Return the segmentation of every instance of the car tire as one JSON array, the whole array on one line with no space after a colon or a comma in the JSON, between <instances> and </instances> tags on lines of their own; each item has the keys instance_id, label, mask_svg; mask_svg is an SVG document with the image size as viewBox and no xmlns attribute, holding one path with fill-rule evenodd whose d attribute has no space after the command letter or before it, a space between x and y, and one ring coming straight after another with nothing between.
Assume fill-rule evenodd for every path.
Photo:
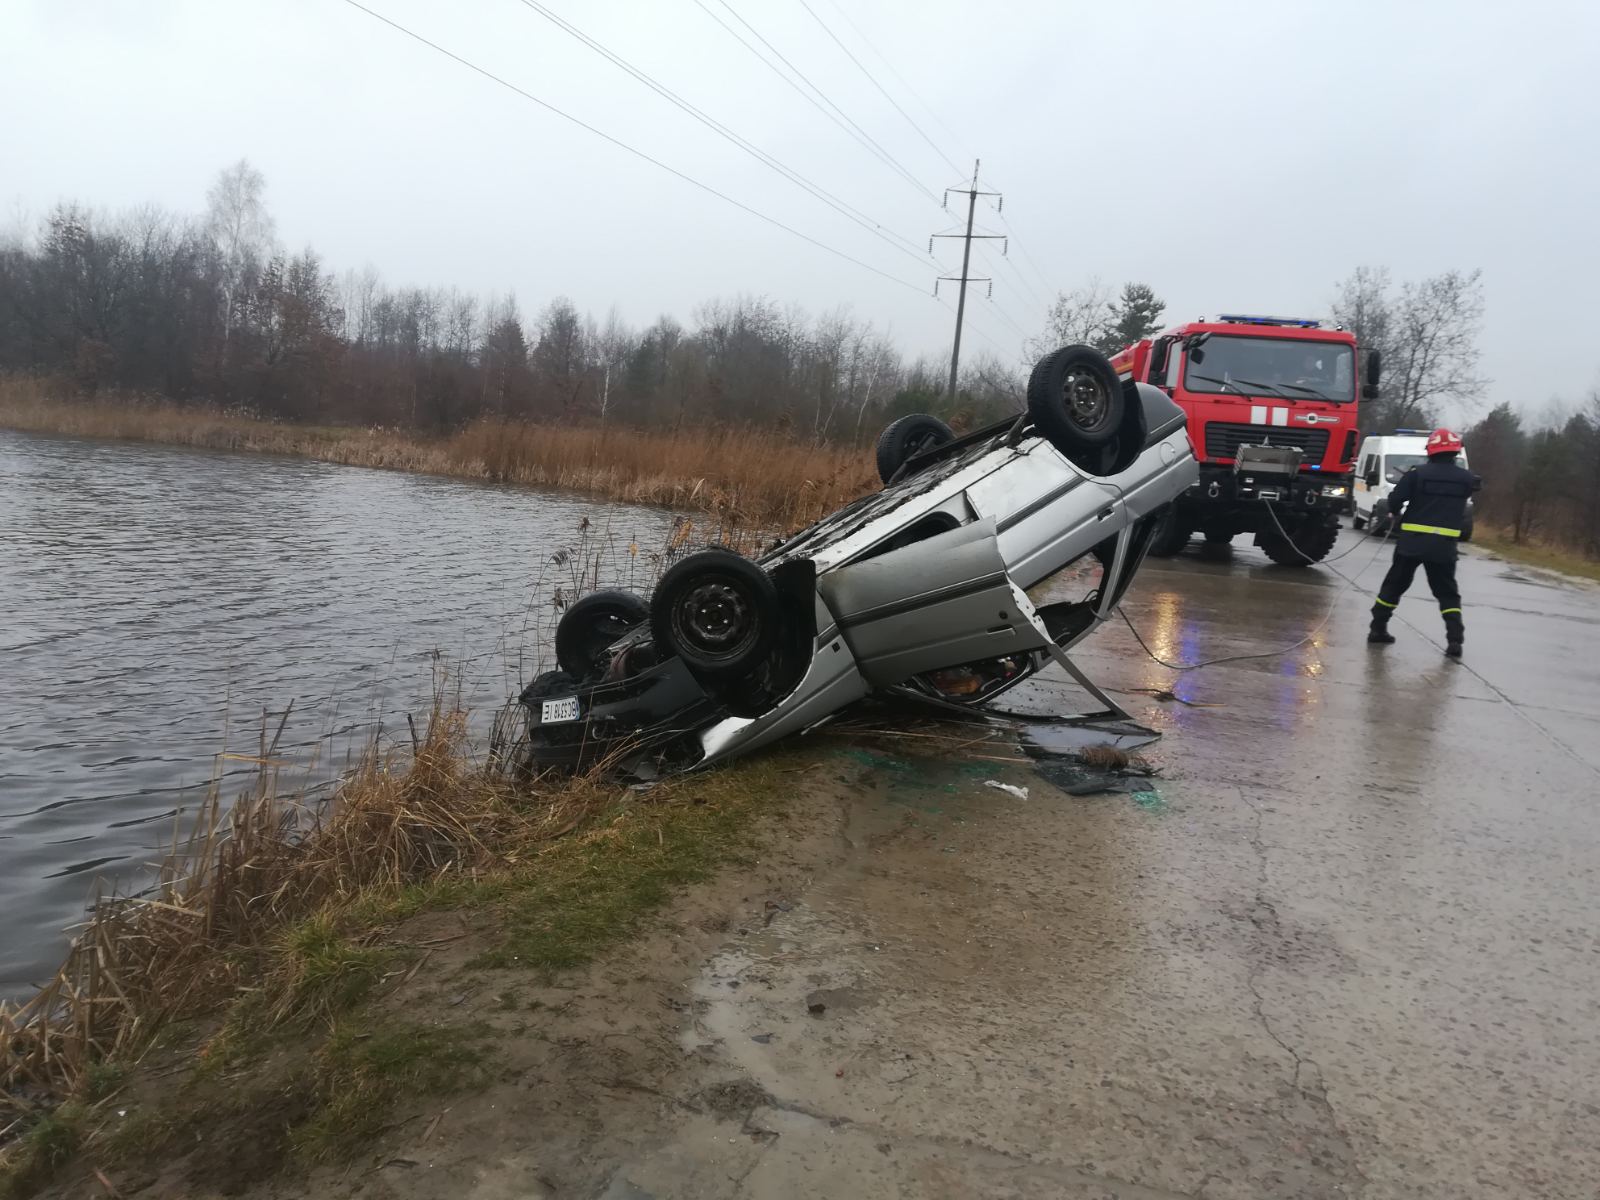
<instances>
[{"instance_id":1,"label":"car tire","mask_svg":"<svg viewBox=\"0 0 1600 1200\"><path fill-rule=\"evenodd\" d=\"M584 596L571 605L558 621L555 636L555 654L561 670L576 679L584 679L595 673L598 657L622 636L650 618L650 607L642 597L623 589L604 589Z\"/></svg>"},{"instance_id":2,"label":"car tire","mask_svg":"<svg viewBox=\"0 0 1600 1200\"><path fill-rule=\"evenodd\" d=\"M1386 507L1380 502L1373 507L1371 518L1367 525L1367 532L1373 536L1381 538L1387 537L1389 530L1389 520Z\"/></svg>"},{"instance_id":3,"label":"car tire","mask_svg":"<svg viewBox=\"0 0 1600 1200\"><path fill-rule=\"evenodd\" d=\"M1474 526L1474 520L1468 519L1463 525L1459 541L1465 543L1472 541Z\"/></svg>"},{"instance_id":4,"label":"car tire","mask_svg":"<svg viewBox=\"0 0 1600 1200\"><path fill-rule=\"evenodd\" d=\"M1324 559L1332 549L1340 529L1336 521L1319 520L1287 527L1288 538L1276 530L1260 535L1259 546L1268 558L1280 566L1305 568Z\"/></svg>"},{"instance_id":5,"label":"car tire","mask_svg":"<svg viewBox=\"0 0 1600 1200\"><path fill-rule=\"evenodd\" d=\"M1352 514L1352 528L1357 531L1361 531L1367 527L1367 519L1357 514Z\"/></svg>"},{"instance_id":6,"label":"car tire","mask_svg":"<svg viewBox=\"0 0 1600 1200\"><path fill-rule=\"evenodd\" d=\"M1034 426L1063 454L1071 457L1115 441L1121 428L1125 404L1124 388L1108 358L1090 346L1076 345L1062 348L1041 359L1031 373L1027 390L1027 407Z\"/></svg>"},{"instance_id":7,"label":"car tire","mask_svg":"<svg viewBox=\"0 0 1600 1200\"><path fill-rule=\"evenodd\" d=\"M710 679L723 679L744 674L756 668L772 650L778 634L779 602L776 587L768 573L746 557L725 549L706 549L685 557L664 572L650 603L651 628L658 649L681 659L696 675Z\"/></svg>"},{"instance_id":8,"label":"car tire","mask_svg":"<svg viewBox=\"0 0 1600 1200\"><path fill-rule=\"evenodd\" d=\"M955 440L955 435L948 425L936 417L925 414L911 414L899 418L889 424L881 433L876 444L875 454L877 468L881 481L886 484L896 477L909 460L925 452L949 444Z\"/></svg>"},{"instance_id":9,"label":"car tire","mask_svg":"<svg viewBox=\"0 0 1600 1200\"><path fill-rule=\"evenodd\" d=\"M1175 507L1170 506L1156 518L1156 524L1151 536L1147 554L1152 557L1167 558L1175 557L1185 549L1190 539L1190 531L1180 522Z\"/></svg>"},{"instance_id":10,"label":"car tire","mask_svg":"<svg viewBox=\"0 0 1600 1200\"><path fill-rule=\"evenodd\" d=\"M1204 542L1210 546L1226 546L1231 545L1234 535L1230 533L1216 530L1204 531Z\"/></svg>"}]
</instances>

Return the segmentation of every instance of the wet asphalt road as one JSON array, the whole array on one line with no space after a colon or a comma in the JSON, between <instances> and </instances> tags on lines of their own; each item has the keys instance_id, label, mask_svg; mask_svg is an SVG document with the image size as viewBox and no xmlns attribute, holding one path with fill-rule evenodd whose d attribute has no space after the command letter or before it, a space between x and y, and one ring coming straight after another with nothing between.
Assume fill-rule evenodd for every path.
<instances>
[{"instance_id":1,"label":"wet asphalt road","mask_svg":"<svg viewBox=\"0 0 1600 1200\"><path fill-rule=\"evenodd\" d=\"M1218 560L1187 555L1148 565L1126 608L1156 652L1185 662L1313 639L1296 652L1178 675L1147 660L1122 627L1100 630L1078 658L1166 737L1152 751L1164 771L1152 796L1065 797L1023 765L926 762L876 771L851 805L844 858L765 929L734 940L703 968L683 1042L704 1079L739 1079L758 1101L737 1120L685 1113L623 1153L604 1196L625 1197L1343 1197L1595 1197L1600 1194L1600 728L1600 590L1472 554L1460 564L1469 640L1464 664L1442 657L1442 623L1424 589L1401 604L1391 648L1365 646L1366 612L1390 551L1345 532L1335 571L1276 569L1247 545ZM981 786L989 775L1031 788L1026 801ZM1071 705L1066 687L1044 687L1031 702ZM1172 688L1176 701L1137 692Z\"/></svg>"}]
</instances>

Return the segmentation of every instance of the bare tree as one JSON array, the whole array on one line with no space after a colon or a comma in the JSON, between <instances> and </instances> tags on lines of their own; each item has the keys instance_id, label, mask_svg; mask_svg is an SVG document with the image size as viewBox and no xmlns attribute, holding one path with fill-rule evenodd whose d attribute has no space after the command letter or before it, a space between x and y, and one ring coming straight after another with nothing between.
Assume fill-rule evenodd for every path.
<instances>
[{"instance_id":1,"label":"bare tree","mask_svg":"<svg viewBox=\"0 0 1600 1200\"><path fill-rule=\"evenodd\" d=\"M1112 292L1099 278L1092 277L1085 285L1074 290L1059 293L1047 314L1045 330L1038 338L1032 339L1024 346L1028 357L1036 359L1064 345L1081 344L1095 344L1105 335L1112 309Z\"/></svg>"},{"instance_id":2,"label":"bare tree","mask_svg":"<svg viewBox=\"0 0 1600 1200\"><path fill-rule=\"evenodd\" d=\"M1388 268L1360 266L1339 284L1331 309L1335 321L1355 334L1359 348L1364 354L1376 350L1386 354L1389 348L1393 322L1393 315L1388 293L1391 285Z\"/></svg>"},{"instance_id":3,"label":"bare tree","mask_svg":"<svg viewBox=\"0 0 1600 1200\"><path fill-rule=\"evenodd\" d=\"M1363 352L1380 351L1383 364L1383 394L1364 423L1369 428L1401 427L1433 420L1440 400L1472 403L1482 397L1488 382L1477 374L1478 345L1484 310L1481 271L1447 271L1439 275L1402 284L1397 298L1391 296L1390 274L1386 268L1360 267L1339 284L1332 308L1335 319L1354 333Z\"/></svg>"},{"instance_id":4,"label":"bare tree","mask_svg":"<svg viewBox=\"0 0 1600 1200\"><path fill-rule=\"evenodd\" d=\"M264 204L265 177L244 158L222 170L208 192L205 226L218 254L222 285L224 344L229 338L233 327L234 307L239 299L241 286L251 265L266 258L273 242L274 224Z\"/></svg>"},{"instance_id":5,"label":"bare tree","mask_svg":"<svg viewBox=\"0 0 1600 1200\"><path fill-rule=\"evenodd\" d=\"M1403 286L1396 312L1389 356L1394 360L1385 364L1391 412L1396 425L1430 414L1441 399L1471 403L1481 398L1489 382L1477 373L1480 334L1484 311L1481 271L1461 272L1453 270Z\"/></svg>"}]
</instances>

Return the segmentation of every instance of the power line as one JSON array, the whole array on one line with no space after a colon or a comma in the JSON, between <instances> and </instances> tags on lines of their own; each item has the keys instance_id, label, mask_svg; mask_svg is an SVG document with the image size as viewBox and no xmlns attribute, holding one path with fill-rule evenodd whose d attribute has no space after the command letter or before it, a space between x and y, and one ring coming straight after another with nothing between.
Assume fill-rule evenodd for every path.
<instances>
[{"instance_id":1,"label":"power line","mask_svg":"<svg viewBox=\"0 0 1600 1200\"><path fill-rule=\"evenodd\" d=\"M870 50L905 89L932 117L951 141L959 144L962 140L949 127L932 107L909 83L898 71L890 60L879 50L851 18L845 8L836 0L828 0L832 6L846 22L865 46ZM961 169L951 164L956 171ZM945 155L940 150L941 158Z\"/></svg>"},{"instance_id":2,"label":"power line","mask_svg":"<svg viewBox=\"0 0 1600 1200\"><path fill-rule=\"evenodd\" d=\"M349 5L476 73L500 85L584 130L719 199L814 246L879 276L922 294L923 288L871 265L845 252L818 240L684 172L568 113L554 105L362 4L357 0L343 0Z\"/></svg>"},{"instance_id":3,"label":"power line","mask_svg":"<svg viewBox=\"0 0 1600 1200\"><path fill-rule=\"evenodd\" d=\"M1003 322L1011 328L1022 341L1026 342L1030 336L1021 327L999 303L990 297L988 301L989 306Z\"/></svg>"},{"instance_id":4,"label":"power line","mask_svg":"<svg viewBox=\"0 0 1600 1200\"><path fill-rule=\"evenodd\" d=\"M520 0L524 5L572 36L685 112L762 163L785 177L925 267L924 258L909 241L783 163L696 106L535 0Z\"/></svg>"},{"instance_id":5,"label":"power line","mask_svg":"<svg viewBox=\"0 0 1600 1200\"><path fill-rule=\"evenodd\" d=\"M937 205L939 200L922 183L847 115L779 50L724 0L720 0L722 6L815 94L815 98L800 87L708 7L703 0L696 0L697 5L716 21L770 69L848 133L925 197ZM832 113L822 106L822 102L832 109Z\"/></svg>"},{"instance_id":6,"label":"power line","mask_svg":"<svg viewBox=\"0 0 1600 1200\"><path fill-rule=\"evenodd\" d=\"M1014 276L1017 283L1027 292L1033 303L1038 305L1045 309L1049 308L1049 302L1043 298L1028 278L1016 264L1008 253L1002 253L998 258Z\"/></svg>"},{"instance_id":7,"label":"power line","mask_svg":"<svg viewBox=\"0 0 1600 1200\"><path fill-rule=\"evenodd\" d=\"M980 326L974 324L971 328L973 333L986 343L998 354L1005 356L1009 353ZM937 302L953 315L957 312L948 302L941 297L934 297ZM1016 361L1020 364L1022 356L1016 355Z\"/></svg>"},{"instance_id":8,"label":"power line","mask_svg":"<svg viewBox=\"0 0 1600 1200\"><path fill-rule=\"evenodd\" d=\"M1059 290L1047 280L1043 272L1023 241L1016 233L1013 227L1004 215L1003 210L997 213L1002 224L1017 243L1017 247L1024 260L1033 271L1048 294Z\"/></svg>"},{"instance_id":9,"label":"power line","mask_svg":"<svg viewBox=\"0 0 1600 1200\"><path fill-rule=\"evenodd\" d=\"M806 0L798 0L823 30L867 78L879 92L945 162L953 172L960 173L961 169L928 135L906 110L900 106L866 66L851 52Z\"/></svg>"}]
</instances>

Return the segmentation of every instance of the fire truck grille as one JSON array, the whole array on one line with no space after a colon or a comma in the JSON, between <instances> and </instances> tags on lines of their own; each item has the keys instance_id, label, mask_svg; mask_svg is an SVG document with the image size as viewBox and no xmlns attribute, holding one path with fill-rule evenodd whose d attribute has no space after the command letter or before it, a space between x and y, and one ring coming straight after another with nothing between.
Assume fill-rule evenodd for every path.
<instances>
[{"instance_id":1,"label":"fire truck grille","mask_svg":"<svg viewBox=\"0 0 1600 1200\"><path fill-rule=\"evenodd\" d=\"M1239 446L1268 444L1277 447L1292 447L1300 449L1304 455L1303 461L1309 464L1322 462L1328 443L1329 431L1325 429L1282 427L1251 424L1231 424L1212 422L1206 426L1205 441L1205 456L1212 459L1230 459L1236 457Z\"/></svg>"}]
</instances>

